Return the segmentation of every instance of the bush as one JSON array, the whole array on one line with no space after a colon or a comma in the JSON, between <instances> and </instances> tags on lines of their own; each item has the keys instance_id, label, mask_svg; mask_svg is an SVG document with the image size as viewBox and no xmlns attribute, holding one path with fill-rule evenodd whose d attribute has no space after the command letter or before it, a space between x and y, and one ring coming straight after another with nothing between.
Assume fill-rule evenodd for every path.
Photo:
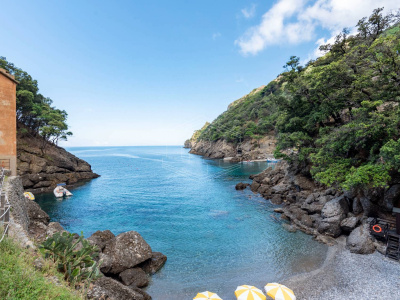
<instances>
[{"instance_id":1,"label":"bush","mask_svg":"<svg viewBox=\"0 0 400 300\"><path fill-rule=\"evenodd\" d=\"M62 233L56 233L51 237L44 241L40 247L40 249L46 258L51 258L57 264L58 270L64 274L64 279L71 283L74 286L84 285L85 288L91 281L100 277L99 264L95 260L99 252L97 246L92 245L81 235L77 240L73 234L64 232Z\"/></svg>"}]
</instances>

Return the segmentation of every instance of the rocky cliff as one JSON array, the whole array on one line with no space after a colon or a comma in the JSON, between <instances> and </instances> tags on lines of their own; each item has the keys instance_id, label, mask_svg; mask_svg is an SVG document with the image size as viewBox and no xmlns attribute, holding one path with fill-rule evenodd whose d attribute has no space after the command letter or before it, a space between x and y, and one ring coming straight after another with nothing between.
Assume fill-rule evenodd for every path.
<instances>
[{"instance_id":1,"label":"rocky cliff","mask_svg":"<svg viewBox=\"0 0 400 300\"><path fill-rule=\"evenodd\" d=\"M272 158L276 145L276 140L273 134L264 136L262 139L257 140L255 139L249 139L239 144L230 143L222 139L214 142L201 140L196 142L191 142L190 147L191 148L190 153L204 156L208 158L213 158L218 159L223 158L235 161L252 160Z\"/></svg>"},{"instance_id":2,"label":"rocky cliff","mask_svg":"<svg viewBox=\"0 0 400 300\"><path fill-rule=\"evenodd\" d=\"M23 134L19 131L17 139L17 173L21 177L23 185L26 190L34 193L49 192L53 190L57 183L65 182L69 186L73 185L79 182L99 177L99 175L92 172L90 164L78 158L62 148L51 143L45 141L39 136L28 133L25 129ZM44 151L42 151L43 145L45 145Z\"/></svg>"},{"instance_id":3,"label":"rocky cliff","mask_svg":"<svg viewBox=\"0 0 400 300\"><path fill-rule=\"evenodd\" d=\"M159 252L153 252L151 246L135 231L124 232L116 236L109 230L95 232L88 238L89 242L97 246L100 251L101 271L104 276L92 283L87 295L87 299L132 300L151 300L151 296L141 289L149 284L150 276L162 268L168 257ZM28 247L36 249L37 245L58 232L67 231L57 222L51 222L50 217L40 207L36 202L26 199L23 194L24 191L20 177L9 177L4 189L12 208L10 218L10 224L9 235L23 247Z\"/></svg>"}]
</instances>

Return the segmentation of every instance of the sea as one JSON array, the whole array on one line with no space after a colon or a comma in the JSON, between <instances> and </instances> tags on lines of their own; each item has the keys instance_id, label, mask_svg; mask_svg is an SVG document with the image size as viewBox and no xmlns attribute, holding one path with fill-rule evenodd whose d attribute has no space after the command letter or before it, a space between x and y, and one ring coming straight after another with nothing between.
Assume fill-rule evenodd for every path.
<instances>
[{"instance_id":1,"label":"sea","mask_svg":"<svg viewBox=\"0 0 400 300\"><path fill-rule=\"evenodd\" d=\"M110 229L115 235L132 230L139 232L153 250L161 252L168 257L166 264L159 272L152 276L150 284L145 290L156 300L193 299L198 292L211 291L216 293L223 299L235 299L234 292L237 286L245 284L255 286L261 289L269 282L281 282L291 276L319 268L326 257L327 247L301 232L292 233L285 230L278 214L272 210L277 207L257 194L251 192L249 188L243 191L235 191L235 185L239 182L251 182L248 177L275 165L264 162L232 163L221 160L211 160L188 153L188 149L176 146L154 147L75 147L66 149L91 164L93 171L102 176L71 189L73 196L59 201L52 194L37 195L36 201L50 216L52 221L60 222L69 232L83 233L86 238L96 231Z\"/></svg>"}]
</instances>

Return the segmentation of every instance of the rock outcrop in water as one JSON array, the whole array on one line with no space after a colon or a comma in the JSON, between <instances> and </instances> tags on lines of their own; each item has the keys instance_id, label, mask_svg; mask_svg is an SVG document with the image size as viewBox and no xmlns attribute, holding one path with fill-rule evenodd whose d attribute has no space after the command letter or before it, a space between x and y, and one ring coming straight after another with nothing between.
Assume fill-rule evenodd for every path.
<instances>
[{"instance_id":1,"label":"rock outcrop in water","mask_svg":"<svg viewBox=\"0 0 400 300\"><path fill-rule=\"evenodd\" d=\"M57 183L65 182L69 186L76 184L83 181L99 177L99 175L92 172L91 165L68 152L64 149L49 142L45 141L39 136L22 131L26 133L19 133L17 141L17 174L21 176L23 185L26 190L35 193L49 192L53 190ZM42 149L45 143L44 154Z\"/></svg>"},{"instance_id":2,"label":"rock outcrop in water","mask_svg":"<svg viewBox=\"0 0 400 300\"><path fill-rule=\"evenodd\" d=\"M282 214L282 219L291 221L296 228L314 236L319 241L329 244L335 244L335 238L344 235L348 236L347 241L347 247L351 252L365 254L374 252L376 247L380 252L385 252L385 246L370 235L368 225L371 220L370 216L379 216L386 219L393 219L393 217L383 209L376 209L378 201L382 202L386 199L392 198L393 187L386 189L386 193L379 198L375 198L361 194L356 195L331 188L327 188L316 183L299 168L285 162L281 162L276 165L275 169L269 168L259 174L250 176L253 181L250 187L252 191L260 194L266 199L277 205L283 204L281 208L274 211ZM393 202L389 201L387 207L393 206Z\"/></svg>"},{"instance_id":3,"label":"rock outcrop in water","mask_svg":"<svg viewBox=\"0 0 400 300\"><path fill-rule=\"evenodd\" d=\"M135 231L124 232L116 236L109 230L98 231L88 238L89 242L98 246L101 252L100 257L102 262L100 270L105 275L93 283L91 288L88 292L88 299L141 300L150 300L152 297L141 289L149 284L149 276L155 273L162 268L168 257L159 252L152 252L151 248L141 236ZM50 218L47 213L43 211L37 203L24 197L23 193L24 191L20 177L9 177L6 186L6 193L12 207L9 234L24 247L31 247L35 248L35 243L40 243L57 232L61 232L66 231L58 222L50 222Z\"/></svg>"}]
</instances>

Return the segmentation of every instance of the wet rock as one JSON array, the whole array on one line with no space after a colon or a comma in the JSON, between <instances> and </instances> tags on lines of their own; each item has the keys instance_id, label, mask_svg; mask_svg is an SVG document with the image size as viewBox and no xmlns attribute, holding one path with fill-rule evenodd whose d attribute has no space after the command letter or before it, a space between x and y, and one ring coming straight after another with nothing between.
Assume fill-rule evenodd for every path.
<instances>
[{"instance_id":1,"label":"wet rock","mask_svg":"<svg viewBox=\"0 0 400 300\"><path fill-rule=\"evenodd\" d=\"M106 230L102 231L98 230L90 236L90 237L86 239L93 244L97 245L101 251L102 250L103 250L107 242L115 237L115 236L110 230Z\"/></svg>"},{"instance_id":2,"label":"wet rock","mask_svg":"<svg viewBox=\"0 0 400 300\"><path fill-rule=\"evenodd\" d=\"M250 187L253 192L257 192L257 191L261 185L259 185L261 184L255 181L254 180Z\"/></svg>"},{"instance_id":3,"label":"wet rock","mask_svg":"<svg viewBox=\"0 0 400 300\"><path fill-rule=\"evenodd\" d=\"M276 208L275 207L274 212L282 214L284 211L282 208Z\"/></svg>"},{"instance_id":4,"label":"wet rock","mask_svg":"<svg viewBox=\"0 0 400 300\"><path fill-rule=\"evenodd\" d=\"M137 266L141 268L142 270L148 274L153 274L159 271L164 265L167 260L167 256L159 252L153 252L151 258L142 263Z\"/></svg>"},{"instance_id":5,"label":"wet rock","mask_svg":"<svg viewBox=\"0 0 400 300\"><path fill-rule=\"evenodd\" d=\"M237 184L236 183L235 189L238 190L243 190L247 188L247 187L251 185L247 183L243 183L241 182Z\"/></svg>"},{"instance_id":6,"label":"wet rock","mask_svg":"<svg viewBox=\"0 0 400 300\"><path fill-rule=\"evenodd\" d=\"M104 273L118 274L143 262L152 257L152 252L151 248L141 236L140 234L134 231L131 231L122 233L107 242L102 253L108 258L101 257L105 260L100 270Z\"/></svg>"},{"instance_id":7,"label":"wet rock","mask_svg":"<svg viewBox=\"0 0 400 300\"><path fill-rule=\"evenodd\" d=\"M369 254L374 252L375 248L374 243L370 235L368 226L369 225L365 224L360 226L353 230L347 238L346 243L346 247L351 251L349 252L360 254Z\"/></svg>"},{"instance_id":8,"label":"wet rock","mask_svg":"<svg viewBox=\"0 0 400 300\"><path fill-rule=\"evenodd\" d=\"M297 231L297 227L293 225L285 223L283 223L282 226L284 229L288 231L293 233Z\"/></svg>"},{"instance_id":9,"label":"wet rock","mask_svg":"<svg viewBox=\"0 0 400 300\"><path fill-rule=\"evenodd\" d=\"M119 300L148 300L152 298L144 292L136 290L133 288L128 287L117 281L108 277L102 277L94 282L93 286L88 290L87 295L87 299L96 299Z\"/></svg>"},{"instance_id":10,"label":"wet rock","mask_svg":"<svg viewBox=\"0 0 400 300\"><path fill-rule=\"evenodd\" d=\"M127 286L132 285L139 287L139 288L147 286L149 284L149 280L148 276L141 268L137 267L136 268L128 269L124 271L119 274L119 277L122 283Z\"/></svg>"},{"instance_id":11,"label":"wet rock","mask_svg":"<svg viewBox=\"0 0 400 300\"><path fill-rule=\"evenodd\" d=\"M270 201L272 201L270 202L276 205L278 205L282 204L283 200L281 195L277 194L273 195Z\"/></svg>"}]
</instances>

